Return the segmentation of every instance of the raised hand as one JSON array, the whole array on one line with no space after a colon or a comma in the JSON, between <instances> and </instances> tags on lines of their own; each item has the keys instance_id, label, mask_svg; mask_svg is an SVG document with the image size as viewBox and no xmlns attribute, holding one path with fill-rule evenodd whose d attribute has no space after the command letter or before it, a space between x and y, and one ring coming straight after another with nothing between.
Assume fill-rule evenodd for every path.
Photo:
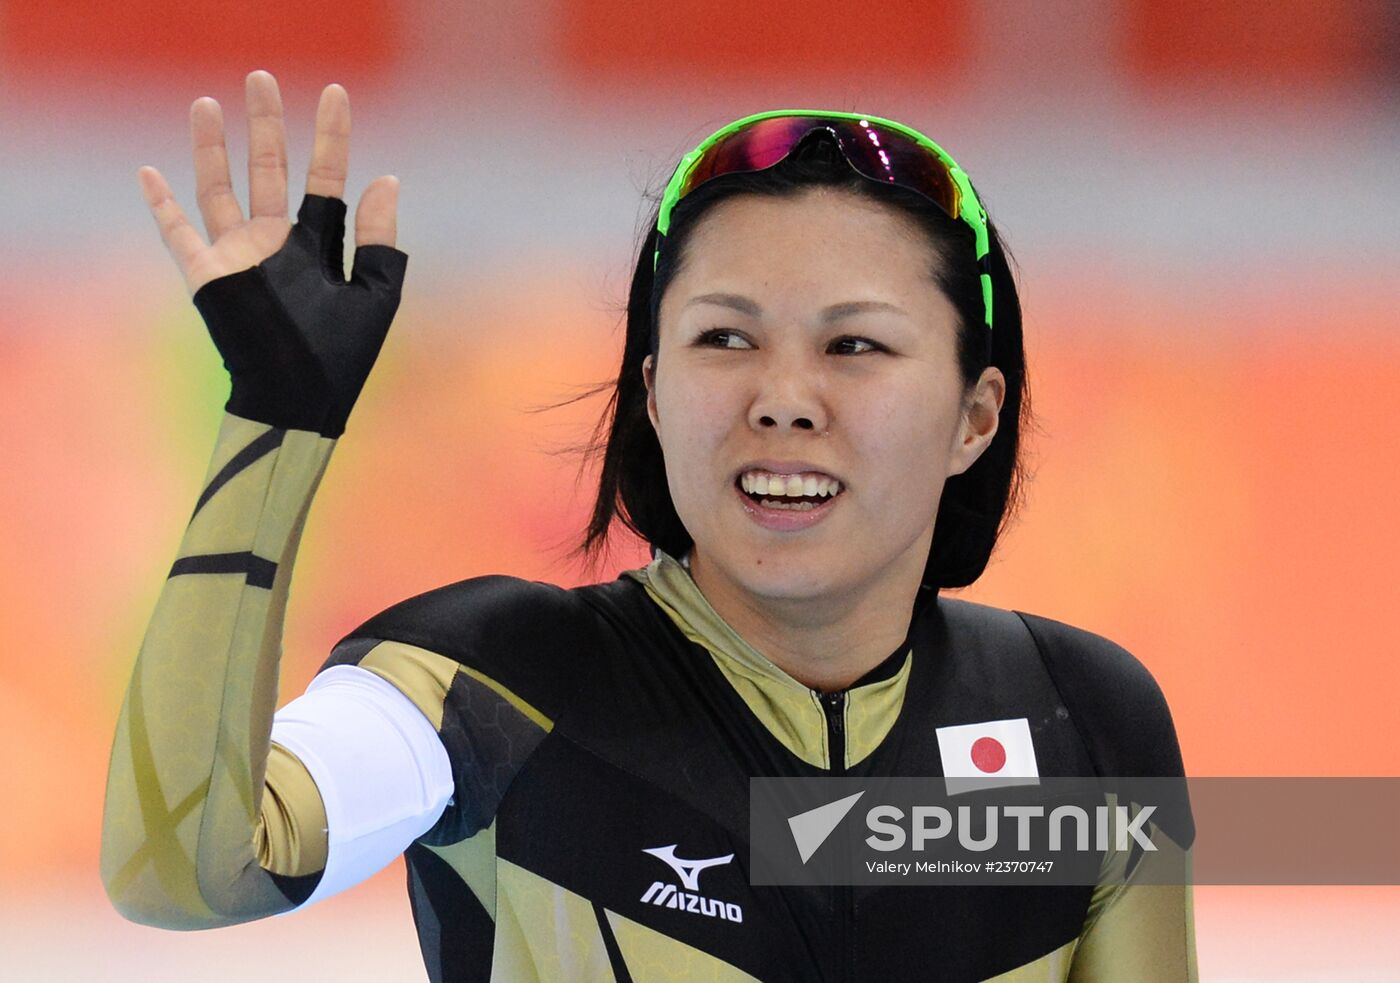
<instances>
[{"instance_id":1,"label":"raised hand","mask_svg":"<svg viewBox=\"0 0 1400 983\"><path fill-rule=\"evenodd\" d=\"M346 283L342 257L350 126L348 97L341 85L326 86L318 106L314 148L297 225L288 222L286 138L277 80L263 70L248 75L250 217L245 218L231 186L221 109L213 98L200 98L190 108L198 203L209 238L208 244L190 223L157 169L143 166L138 174L146 200L232 377L229 412L280 427L311 430L337 438L378 353L397 308L407 256L395 248L398 179L382 176L368 186L356 210L353 274Z\"/></svg>"}]
</instances>

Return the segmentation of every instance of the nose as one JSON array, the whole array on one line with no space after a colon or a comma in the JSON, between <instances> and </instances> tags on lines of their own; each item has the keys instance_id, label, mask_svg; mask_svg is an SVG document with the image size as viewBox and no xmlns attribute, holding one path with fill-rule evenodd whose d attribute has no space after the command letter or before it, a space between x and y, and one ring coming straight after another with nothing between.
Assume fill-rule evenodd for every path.
<instances>
[{"instance_id":1,"label":"nose","mask_svg":"<svg viewBox=\"0 0 1400 983\"><path fill-rule=\"evenodd\" d=\"M763 431L805 431L826 432L828 428L828 414L823 400L811 374L795 366L780 368L776 366L759 381L759 389L750 407L749 422L753 429Z\"/></svg>"}]
</instances>

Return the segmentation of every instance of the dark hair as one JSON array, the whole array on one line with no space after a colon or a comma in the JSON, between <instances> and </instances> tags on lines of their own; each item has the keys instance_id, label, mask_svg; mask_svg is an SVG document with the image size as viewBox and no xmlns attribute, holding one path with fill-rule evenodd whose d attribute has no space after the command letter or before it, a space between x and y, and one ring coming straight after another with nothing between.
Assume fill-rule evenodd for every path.
<instances>
[{"instance_id":1,"label":"dark hair","mask_svg":"<svg viewBox=\"0 0 1400 983\"><path fill-rule=\"evenodd\" d=\"M646 355L656 351L660 300L685 261L686 247L699 218L720 201L747 194L790 198L814 186L836 187L882 202L911 217L926 234L932 249L931 275L959 313L958 356L960 371L968 392L989 363L1002 370L1007 388L997 431L991 443L968 470L947 480L940 501L931 548L922 583L931 589L969 586L984 571L997 540L1020 508L1026 476L1020 454L1022 425L1030 423L1020 306L1006 250L993 224L988 220L994 323L989 357L980 281L971 229L918 193L865 178L851 168L828 133L819 129L800 143L786 159L764 171L724 175L707 181L676 204L654 273L657 206L640 249L627 303L625 344L620 370L586 453L603 457L597 495L589 524L575 552L597 563L615 520L653 546L679 558L693 542L677 514L669 492L661 447L648 417L642 367Z\"/></svg>"}]
</instances>

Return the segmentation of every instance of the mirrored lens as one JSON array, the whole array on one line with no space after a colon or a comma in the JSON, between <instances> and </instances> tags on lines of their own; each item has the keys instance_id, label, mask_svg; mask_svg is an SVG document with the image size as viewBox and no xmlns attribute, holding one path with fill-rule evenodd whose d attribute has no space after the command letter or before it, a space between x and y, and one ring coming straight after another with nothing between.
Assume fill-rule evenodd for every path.
<instances>
[{"instance_id":1,"label":"mirrored lens","mask_svg":"<svg viewBox=\"0 0 1400 983\"><path fill-rule=\"evenodd\" d=\"M899 185L917 191L936 202L954 219L960 216L961 195L946 166L934 153L899 131L866 122L837 121L829 126L835 133L846 158L862 175L877 181Z\"/></svg>"},{"instance_id":2,"label":"mirrored lens","mask_svg":"<svg viewBox=\"0 0 1400 983\"><path fill-rule=\"evenodd\" d=\"M785 116L760 120L717 141L692 168L680 190L680 197L711 178L724 174L762 170L783 160L813 129L824 128L833 134L847 160L859 173L873 180L909 188L933 200L953 218L960 216L960 193L942 161L934 153L900 131L864 120L860 121L826 117L803 117Z\"/></svg>"}]
</instances>

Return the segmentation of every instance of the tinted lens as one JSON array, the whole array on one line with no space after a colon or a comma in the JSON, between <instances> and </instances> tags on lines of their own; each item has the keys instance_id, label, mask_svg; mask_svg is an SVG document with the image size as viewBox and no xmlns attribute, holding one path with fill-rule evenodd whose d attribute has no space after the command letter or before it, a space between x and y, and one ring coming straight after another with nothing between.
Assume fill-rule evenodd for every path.
<instances>
[{"instance_id":1,"label":"tinted lens","mask_svg":"<svg viewBox=\"0 0 1400 983\"><path fill-rule=\"evenodd\" d=\"M680 198L711 178L722 174L762 170L783 160L802 139L816 128L826 129L834 135L846 159L859 173L878 182L895 184L919 192L939 204L953 219L960 216L960 193L942 161L933 152L897 130L869 122L821 117L787 117L763 119L716 142L692 168L680 190Z\"/></svg>"},{"instance_id":2,"label":"tinted lens","mask_svg":"<svg viewBox=\"0 0 1400 983\"><path fill-rule=\"evenodd\" d=\"M820 124L814 118L776 117L758 121L717 141L693 167L680 190L682 197L695 187L714 177L723 174L761 170L776 164L789 154L803 136Z\"/></svg>"},{"instance_id":3,"label":"tinted lens","mask_svg":"<svg viewBox=\"0 0 1400 983\"><path fill-rule=\"evenodd\" d=\"M961 195L946 166L934 153L899 131L866 122L838 121L829 127L835 132L843 152L850 163L865 176L877 181L899 185L920 192L937 203L954 219L960 216Z\"/></svg>"}]
</instances>

